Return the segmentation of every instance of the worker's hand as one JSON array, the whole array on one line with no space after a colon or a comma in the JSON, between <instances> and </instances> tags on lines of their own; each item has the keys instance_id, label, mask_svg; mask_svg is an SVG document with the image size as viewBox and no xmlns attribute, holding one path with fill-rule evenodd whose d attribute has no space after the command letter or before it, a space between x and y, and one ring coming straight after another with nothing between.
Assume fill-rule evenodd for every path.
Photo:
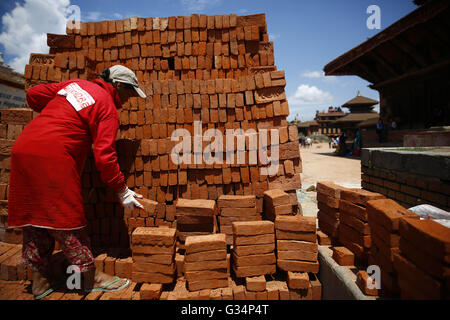
<instances>
[{"instance_id":1,"label":"worker's hand","mask_svg":"<svg viewBox=\"0 0 450 320\"><path fill-rule=\"evenodd\" d=\"M124 208L129 209L133 209L136 207L143 209L145 208L134 198L143 198L143 196L134 192L127 187L126 187L125 191L121 193L118 193L118 196L121 203Z\"/></svg>"}]
</instances>

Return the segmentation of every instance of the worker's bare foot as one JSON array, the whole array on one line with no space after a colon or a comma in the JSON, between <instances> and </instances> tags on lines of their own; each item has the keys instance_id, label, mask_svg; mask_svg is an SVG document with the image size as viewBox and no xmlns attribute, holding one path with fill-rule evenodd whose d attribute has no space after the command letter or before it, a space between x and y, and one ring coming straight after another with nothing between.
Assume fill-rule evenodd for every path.
<instances>
[{"instance_id":1,"label":"worker's bare foot","mask_svg":"<svg viewBox=\"0 0 450 320\"><path fill-rule=\"evenodd\" d=\"M85 289L89 290L98 288L102 288L106 286L117 278L102 272L97 269L94 270L83 273L84 279ZM126 283L127 279L121 279L112 284L107 287L108 290L116 289L122 286Z\"/></svg>"},{"instance_id":2,"label":"worker's bare foot","mask_svg":"<svg viewBox=\"0 0 450 320\"><path fill-rule=\"evenodd\" d=\"M35 297L40 295L50 288L51 284L47 277L41 273L37 271L33 271L32 276L33 276L32 287L32 293Z\"/></svg>"}]
</instances>

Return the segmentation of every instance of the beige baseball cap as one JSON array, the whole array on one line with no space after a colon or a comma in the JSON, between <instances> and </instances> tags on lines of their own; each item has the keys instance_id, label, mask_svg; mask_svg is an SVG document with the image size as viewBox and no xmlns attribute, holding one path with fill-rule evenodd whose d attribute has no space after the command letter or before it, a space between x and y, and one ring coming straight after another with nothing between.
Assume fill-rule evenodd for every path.
<instances>
[{"instance_id":1,"label":"beige baseball cap","mask_svg":"<svg viewBox=\"0 0 450 320\"><path fill-rule=\"evenodd\" d=\"M146 96L144 92L139 88L139 84L136 76L134 72L128 68L124 66L120 65L115 65L109 68L110 74L109 78L114 82L119 82L128 84L132 85L140 97L145 98L146 98Z\"/></svg>"}]
</instances>

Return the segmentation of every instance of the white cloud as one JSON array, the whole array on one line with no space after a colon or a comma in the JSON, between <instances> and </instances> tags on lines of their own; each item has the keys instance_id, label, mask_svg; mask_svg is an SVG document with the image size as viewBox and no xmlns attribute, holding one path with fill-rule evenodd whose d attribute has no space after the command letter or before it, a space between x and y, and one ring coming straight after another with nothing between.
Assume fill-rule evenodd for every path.
<instances>
[{"instance_id":1,"label":"white cloud","mask_svg":"<svg viewBox=\"0 0 450 320\"><path fill-rule=\"evenodd\" d=\"M16 3L16 7L10 12L6 13L2 16L3 31L0 35L0 43L4 46L6 54L12 56L12 60L7 62L10 66L18 72L23 73L25 65L28 63L30 53L48 53L47 38L46 33L64 34L66 26L66 11L70 4L70 0L26 0L23 5Z\"/></svg>"},{"instance_id":2,"label":"white cloud","mask_svg":"<svg viewBox=\"0 0 450 320\"><path fill-rule=\"evenodd\" d=\"M324 76L323 81L327 83L334 83L338 81L338 77L336 76Z\"/></svg>"},{"instance_id":3,"label":"white cloud","mask_svg":"<svg viewBox=\"0 0 450 320\"><path fill-rule=\"evenodd\" d=\"M92 12L88 12L86 16L86 20L94 21L99 20L99 19L101 15L101 13L97 11L90 11Z\"/></svg>"},{"instance_id":4,"label":"white cloud","mask_svg":"<svg viewBox=\"0 0 450 320\"><path fill-rule=\"evenodd\" d=\"M250 11L247 9L239 9L238 12L242 14L248 13Z\"/></svg>"},{"instance_id":5,"label":"white cloud","mask_svg":"<svg viewBox=\"0 0 450 320\"><path fill-rule=\"evenodd\" d=\"M280 36L279 34L275 34L269 33L269 40L272 41L273 41L279 38Z\"/></svg>"},{"instance_id":6,"label":"white cloud","mask_svg":"<svg viewBox=\"0 0 450 320\"><path fill-rule=\"evenodd\" d=\"M220 3L222 1L220 0L181 0L182 5L186 7L189 11L200 11L204 10L207 6L210 7L214 6Z\"/></svg>"},{"instance_id":7,"label":"white cloud","mask_svg":"<svg viewBox=\"0 0 450 320\"><path fill-rule=\"evenodd\" d=\"M302 77L309 78L319 78L323 77L323 72L319 71L304 71L301 75Z\"/></svg>"},{"instance_id":8,"label":"white cloud","mask_svg":"<svg viewBox=\"0 0 450 320\"><path fill-rule=\"evenodd\" d=\"M333 84L338 82L338 77L336 76L325 76L324 72L323 71L313 70L305 70L301 75L301 77L313 79L320 79L324 82L329 84Z\"/></svg>"},{"instance_id":9,"label":"white cloud","mask_svg":"<svg viewBox=\"0 0 450 320\"><path fill-rule=\"evenodd\" d=\"M326 104L330 103L333 99L332 95L328 92L321 90L315 86L310 86L306 84L301 84L297 89L293 96L289 98L289 103L296 105L317 105Z\"/></svg>"}]
</instances>

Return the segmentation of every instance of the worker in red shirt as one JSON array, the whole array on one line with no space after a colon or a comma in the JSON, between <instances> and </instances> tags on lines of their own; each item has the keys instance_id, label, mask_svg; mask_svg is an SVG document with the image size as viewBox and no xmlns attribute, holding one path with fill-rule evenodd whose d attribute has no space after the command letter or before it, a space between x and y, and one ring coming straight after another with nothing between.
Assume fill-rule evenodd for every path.
<instances>
[{"instance_id":1,"label":"worker in red shirt","mask_svg":"<svg viewBox=\"0 0 450 320\"><path fill-rule=\"evenodd\" d=\"M27 125L14 143L11 153L11 163L8 202L8 227L23 227L23 262L31 267L33 275L32 292L37 300L53 292L55 286L50 279L48 265L56 239L71 265L78 267L83 277L83 283L86 291L114 291L126 288L130 280L110 276L95 268L94 259L86 229L86 221L81 190L81 175L86 158L92 146L96 167L103 181L116 192L123 207L131 209L143 206L134 198L143 198L127 187L118 163L115 142L119 126L119 118L118 109L132 96L147 97L139 87L136 75L129 69L118 64L102 71L101 78L90 81L74 79L58 83L36 85L28 90L26 97L29 107L40 114Z\"/></svg>"}]
</instances>

